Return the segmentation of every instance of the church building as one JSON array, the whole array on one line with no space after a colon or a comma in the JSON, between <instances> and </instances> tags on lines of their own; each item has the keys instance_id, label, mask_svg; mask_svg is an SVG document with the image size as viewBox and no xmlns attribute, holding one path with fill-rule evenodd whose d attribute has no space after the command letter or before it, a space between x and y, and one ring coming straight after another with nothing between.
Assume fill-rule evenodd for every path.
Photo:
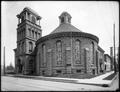
<instances>
[{"instance_id":1,"label":"church building","mask_svg":"<svg viewBox=\"0 0 120 92\"><path fill-rule=\"evenodd\" d=\"M71 21L72 17L69 13L65 12L64 12L58 17L59 19L59 26L48 35L44 36L42 36L42 32L40 24L41 17L34 11L30 8L29 7L25 7L21 13L17 15L18 20L17 35L17 47L18 48L14 49L15 53L15 69L17 74L25 74L44 76L58 76L74 74L78 74L82 75L85 74L92 75L96 75L100 73L100 63L98 62L102 62L103 65L104 63L104 50L98 46L99 39L98 37L92 34L83 32L74 26L72 25Z\"/></svg>"}]
</instances>

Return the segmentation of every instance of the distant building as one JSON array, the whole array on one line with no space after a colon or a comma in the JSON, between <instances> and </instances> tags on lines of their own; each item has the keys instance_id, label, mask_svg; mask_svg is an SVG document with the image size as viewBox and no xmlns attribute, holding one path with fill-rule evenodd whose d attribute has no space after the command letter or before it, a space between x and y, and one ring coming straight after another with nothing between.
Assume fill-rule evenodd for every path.
<instances>
[{"instance_id":1,"label":"distant building","mask_svg":"<svg viewBox=\"0 0 120 92\"><path fill-rule=\"evenodd\" d=\"M21 74L41 75L44 76L54 76L76 74L81 74L96 75L104 71L103 69L104 65L104 52L98 45L99 39L97 36L87 33L83 32L71 24L71 18L72 18L70 14L66 12L64 12L59 16L59 20L60 22L59 26L48 35L47 35L43 37L41 36L42 32L40 24L40 21L41 17L35 12L31 9L27 7L26 6L21 13L17 15L18 19L17 38L17 47L18 48L14 49L15 53L15 67L16 73Z\"/></svg>"},{"instance_id":2,"label":"distant building","mask_svg":"<svg viewBox=\"0 0 120 92\"><path fill-rule=\"evenodd\" d=\"M5 72L6 74L9 73L15 73L15 69L12 64L11 62L10 65L9 65L5 68Z\"/></svg>"},{"instance_id":3,"label":"distant building","mask_svg":"<svg viewBox=\"0 0 120 92\"><path fill-rule=\"evenodd\" d=\"M97 61L98 59L98 73L104 73L104 51L99 45L98 48L98 56L97 54L98 58Z\"/></svg>"},{"instance_id":4,"label":"distant building","mask_svg":"<svg viewBox=\"0 0 120 92\"><path fill-rule=\"evenodd\" d=\"M108 54L104 54L105 67L105 71L111 71L112 70L111 66L112 68L112 56L111 58Z\"/></svg>"}]
</instances>

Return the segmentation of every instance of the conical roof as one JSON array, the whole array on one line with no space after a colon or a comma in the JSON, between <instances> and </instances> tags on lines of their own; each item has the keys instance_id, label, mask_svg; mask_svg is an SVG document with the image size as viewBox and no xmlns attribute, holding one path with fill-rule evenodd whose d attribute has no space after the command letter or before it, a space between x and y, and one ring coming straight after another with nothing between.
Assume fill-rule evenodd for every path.
<instances>
[{"instance_id":1,"label":"conical roof","mask_svg":"<svg viewBox=\"0 0 120 92\"><path fill-rule=\"evenodd\" d=\"M83 32L77 28L72 25L71 22L71 17L72 19L71 15L66 12L63 12L59 17L60 21L60 25L48 35L45 36L40 38L41 39L37 40L36 44L40 44L39 43L44 41L47 40L53 39L61 37L72 37L70 36L74 37L72 36L77 37L82 37L89 38L95 40L98 44L99 38L97 36L87 33Z\"/></svg>"},{"instance_id":2,"label":"conical roof","mask_svg":"<svg viewBox=\"0 0 120 92\"><path fill-rule=\"evenodd\" d=\"M49 34L51 34L64 32L83 32L81 31L72 25L67 23L63 23L61 24L54 30Z\"/></svg>"},{"instance_id":3,"label":"conical roof","mask_svg":"<svg viewBox=\"0 0 120 92\"><path fill-rule=\"evenodd\" d=\"M71 24L71 18L72 18L70 14L66 12L64 12L59 16L60 24L56 29L51 32L51 34L63 32L83 32L81 31L75 27Z\"/></svg>"}]
</instances>

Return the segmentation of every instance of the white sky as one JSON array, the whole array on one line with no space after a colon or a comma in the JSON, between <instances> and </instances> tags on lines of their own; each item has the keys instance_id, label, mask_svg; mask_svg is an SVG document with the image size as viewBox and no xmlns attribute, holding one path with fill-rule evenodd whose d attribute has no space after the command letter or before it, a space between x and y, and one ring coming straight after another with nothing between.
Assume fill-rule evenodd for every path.
<instances>
[{"instance_id":1,"label":"white sky","mask_svg":"<svg viewBox=\"0 0 120 92\"><path fill-rule=\"evenodd\" d=\"M48 34L54 30L59 24L59 21L58 16L64 11L66 11L72 16L71 23L73 25L82 31L85 32L93 34L99 37L99 46L106 51L104 52L108 54L110 53L110 47L113 46L113 23L115 23L116 39L116 47L118 47L119 40L119 4L118 2L106 1L2 1L1 18L2 19L1 26L2 27L1 38L2 42L1 43L1 60L3 65L3 48L5 45L6 49L6 65L9 65L11 61L14 66L14 53L13 49L15 49L17 45L16 40L17 42L17 32L16 27L17 29L18 20L16 16L18 14L22 11L25 6L29 7L34 10L42 17L41 22L42 32L42 36L44 36Z\"/></svg>"}]
</instances>

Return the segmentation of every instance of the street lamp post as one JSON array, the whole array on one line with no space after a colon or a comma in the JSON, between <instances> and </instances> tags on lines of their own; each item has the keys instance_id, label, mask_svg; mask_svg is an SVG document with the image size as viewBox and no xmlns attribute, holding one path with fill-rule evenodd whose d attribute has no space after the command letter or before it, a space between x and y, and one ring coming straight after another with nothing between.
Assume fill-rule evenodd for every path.
<instances>
[{"instance_id":1,"label":"street lamp post","mask_svg":"<svg viewBox=\"0 0 120 92\"><path fill-rule=\"evenodd\" d=\"M114 48L114 71L116 74L116 63L115 50L115 23L113 26L113 36Z\"/></svg>"},{"instance_id":2,"label":"street lamp post","mask_svg":"<svg viewBox=\"0 0 120 92\"><path fill-rule=\"evenodd\" d=\"M4 62L3 60L4 66L4 76L5 74L5 46L4 49L4 53L3 51L4 55L3 53L4 57L3 55Z\"/></svg>"}]
</instances>

